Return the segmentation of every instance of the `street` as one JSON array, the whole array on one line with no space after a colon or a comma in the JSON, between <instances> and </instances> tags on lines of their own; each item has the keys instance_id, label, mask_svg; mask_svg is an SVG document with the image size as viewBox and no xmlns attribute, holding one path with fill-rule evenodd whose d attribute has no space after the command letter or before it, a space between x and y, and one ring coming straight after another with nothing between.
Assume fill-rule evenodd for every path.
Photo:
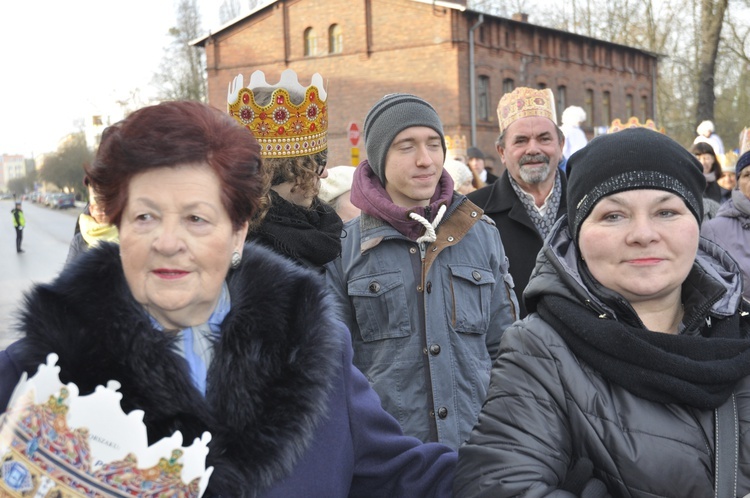
<instances>
[{"instance_id":1,"label":"street","mask_svg":"<svg viewBox=\"0 0 750 498\"><path fill-rule=\"evenodd\" d=\"M11 212L14 207L13 200L1 200L0 205L0 329L0 350L4 349L14 338L15 315L24 293L36 283L50 282L63 268L74 231L77 217L82 209L76 208L57 211L25 200L22 205L26 220L22 246L24 253L15 253L15 234Z\"/></svg>"}]
</instances>

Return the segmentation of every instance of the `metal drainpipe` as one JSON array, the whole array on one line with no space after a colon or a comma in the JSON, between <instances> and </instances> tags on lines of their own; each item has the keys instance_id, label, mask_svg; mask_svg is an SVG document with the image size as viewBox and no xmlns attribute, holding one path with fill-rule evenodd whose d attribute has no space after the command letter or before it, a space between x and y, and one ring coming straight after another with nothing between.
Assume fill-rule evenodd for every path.
<instances>
[{"instance_id":1,"label":"metal drainpipe","mask_svg":"<svg viewBox=\"0 0 750 498\"><path fill-rule=\"evenodd\" d=\"M471 146L476 147L476 92L475 75L474 52L474 32L483 22L483 14L479 14L479 17L477 21L469 30L469 58L470 80L470 109L471 131Z\"/></svg>"}]
</instances>

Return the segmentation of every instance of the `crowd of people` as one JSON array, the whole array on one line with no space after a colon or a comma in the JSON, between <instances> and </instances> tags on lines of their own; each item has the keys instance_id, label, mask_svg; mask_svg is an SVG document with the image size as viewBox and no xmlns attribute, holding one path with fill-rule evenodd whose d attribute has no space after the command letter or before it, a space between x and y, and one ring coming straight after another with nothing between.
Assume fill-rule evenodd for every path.
<instances>
[{"instance_id":1,"label":"crowd of people","mask_svg":"<svg viewBox=\"0 0 750 498\"><path fill-rule=\"evenodd\" d=\"M229 84L227 114L198 102L166 102L140 109L106 130L93 162L84 171L90 202L79 218L65 268L53 282L34 286L19 309L19 340L0 353L0 413L8 407L14 387L54 352L62 380L85 394L116 380L124 411L141 410L150 443L179 431L188 440L211 433L206 463L214 467L204 497L321 497L700 496L735 497L750 494L750 150L728 166L722 142L708 121L689 150L658 130L636 126L589 139L581 127L587 116L579 106L566 109L559 127L552 90L520 87L503 95L498 104L497 158L503 168L499 177L488 171L486 152L471 146L462 160L448 158L443 122L431 103L410 93L391 93L377 100L364 118L365 160L357 166L328 166L327 92L318 73L307 87L288 69L274 85L258 70L246 84L241 74ZM297 121L268 135L268 116L296 116ZM18 205L13 213L20 251L23 214ZM3 469L0 494L16 486Z\"/></svg>"}]
</instances>

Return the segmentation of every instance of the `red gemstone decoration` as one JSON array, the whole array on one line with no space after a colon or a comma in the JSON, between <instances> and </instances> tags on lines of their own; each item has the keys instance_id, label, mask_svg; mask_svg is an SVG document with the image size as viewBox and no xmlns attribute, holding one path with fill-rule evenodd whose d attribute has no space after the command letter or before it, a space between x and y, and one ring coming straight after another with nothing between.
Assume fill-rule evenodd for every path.
<instances>
[{"instance_id":1,"label":"red gemstone decoration","mask_svg":"<svg viewBox=\"0 0 750 498\"><path fill-rule=\"evenodd\" d=\"M311 102L315 100L316 96L315 98L315 92L311 92L309 98Z\"/></svg>"},{"instance_id":2,"label":"red gemstone decoration","mask_svg":"<svg viewBox=\"0 0 750 498\"><path fill-rule=\"evenodd\" d=\"M267 115L264 110L259 116L260 119L263 120L267 119Z\"/></svg>"},{"instance_id":3,"label":"red gemstone decoration","mask_svg":"<svg viewBox=\"0 0 750 498\"><path fill-rule=\"evenodd\" d=\"M316 130L316 126L315 123L312 123L310 126L310 131L313 132Z\"/></svg>"},{"instance_id":4,"label":"red gemstone decoration","mask_svg":"<svg viewBox=\"0 0 750 498\"><path fill-rule=\"evenodd\" d=\"M308 107L307 111L307 115L308 119L312 120L316 119L316 118L318 114L318 107L313 104Z\"/></svg>"},{"instance_id":5,"label":"red gemstone decoration","mask_svg":"<svg viewBox=\"0 0 750 498\"><path fill-rule=\"evenodd\" d=\"M242 100L244 104L248 104L250 100L249 94L248 93L244 93L242 96Z\"/></svg>"},{"instance_id":6,"label":"red gemstone decoration","mask_svg":"<svg viewBox=\"0 0 750 498\"><path fill-rule=\"evenodd\" d=\"M276 99L276 103L280 105L284 104L285 100L284 96L282 95L277 95Z\"/></svg>"},{"instance_id":7,"label":"red gemstone decoration","mask_svg":"<svg viewBox=\"0 0 750 498\"><path fill-rule=\"evenodd\" d=\"M287 110L283 108L279 108L274 111L273 117L274 121L278 124L282 124L286 122L289 117L289 114Z\"/></svg>"},{"instance_id":8,"label":"red gemstone decoration","mask_svg":"<svg viewBox=\"0 0 750 498\"><path fill-rule=\"evenodd\" d=\"M279 135L283 135L285 132L285 130L283 126L280 126L277 130L277 134Z\"/></svg>"}]
</instances>

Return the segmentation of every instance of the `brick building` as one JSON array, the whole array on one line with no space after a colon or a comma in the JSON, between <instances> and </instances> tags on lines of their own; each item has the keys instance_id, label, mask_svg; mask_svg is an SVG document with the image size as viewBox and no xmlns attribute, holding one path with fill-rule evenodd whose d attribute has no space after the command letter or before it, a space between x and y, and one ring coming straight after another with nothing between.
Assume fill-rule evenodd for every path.
<instances>
[{"instance_id":1,"label":"brick building","mask_svg":"<svg viewBox=\"0 0 750 498\"><path fill-rule=\"evenodd\" d=\"M240 72L247 78L254 70L264 70L268 83L275 83L284 69L295 69L303 85L309 84L312 73L319 71L327 85L329 114L329 164L350 164L350 146L347 137L347 125L353 121L361 127L367 110L384 94L396 92L415 93L432 103L442 118L447 135L474 141L495 162L500 162L493 145L497 135L496 105L502 94L516 86L549 87L556 94L558 117L568 105L579 105L587 111L588 121L584 128L591 137L597 127L608 125L614 118L654 118L657 56L641 50L530 24L522 13L511 19L481 14L466 8L465 1L397 0L275 0L224 25L212 33L194 42L206 50L209 104L225 110L228 83ZM471 100L470 41L474 39L475 127L472 131ZM364 144L360 142L361 159L365 158Z\"/></svg>"}]
</instances>

